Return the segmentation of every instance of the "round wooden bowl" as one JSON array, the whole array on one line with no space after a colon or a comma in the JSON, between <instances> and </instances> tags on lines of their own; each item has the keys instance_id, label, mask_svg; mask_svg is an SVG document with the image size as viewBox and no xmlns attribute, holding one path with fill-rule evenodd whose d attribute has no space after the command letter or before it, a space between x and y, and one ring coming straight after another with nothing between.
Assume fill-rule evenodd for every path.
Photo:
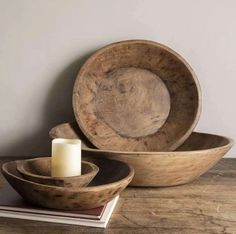
<instances>
[{"instance_id":1,"label":"round wooden bowl","mask_svg":"<svg viewBox=\"0 0 236 234\"><path fill-rule=\"evenodd\" d=\"M18 162L14 161L5 163L2 167L2 172L4 176L14 189L28 202L40 206L53 209L72 210L79 210L95 208L104 205L115 197L120 194L130 182L134 175L134 171L132 167L125 163L120 161L96 158L92 159L86 159L97 165L100 169L97 175L87 187L65 187L51 186L38 183L32 182L23 178L16 168Z\"/></svg>"},{"instance_id":2,"label":"round wooden bowl","mask_svg":"<svg viewBox=\"0 0 236 234\"><path fill-rule=\"evenodd\" d=\"M87 186L92 180L96 175L98 173L99 169L95 164L89 162L83 161L82 162L82 175L78 176L64 177L52 177L51 174L51 158L45 157L39 157L41 158L37 158L26 160L18 160L17 163L17 169L22 176L26 179L33 182L49 185L67 187L78 187Z\"/></svg>"},{"instance_id":3,"label":"round wooden bowl","mask_svg":"<svg viewBox=\"0 0 236 234\"><path fill-rule=\"evenodd\" d=\"M197 178L207 171L221 159L233 145L233 140L227 137L210 134L193 132L183 145L173 152L129 152L119 151L101 150L93 148L84 141L82 147L84 155L120 160L133 166L135 170L135 175L130 185L133 186L152 186L156 187L178 185L187 183ZM80 129L74 124L65 123L54 128L50 131L50 137L62 137L66 135L73 130L75 138L80 138L82 135Z\"/></svg>"},{"instance_id":4,"label":"round wooden bowl","mask_svg":"<svg viewBox=\"0 0 236 234\"><path fill-rule=\"evenodd\" d=\"M171 49L161 44L155 42L143 40L133 40L131 41L123 41L109 45L99 50L90 57L82 67L75 81L73 92L73 107L76 119L81 129L87 137L97 148L113 150L138 151L171 151L175 149L184 142L191 133L199 119L201 102L199 85L196 76L190 66L181 56Z\"/></svg>"}]
</instances>

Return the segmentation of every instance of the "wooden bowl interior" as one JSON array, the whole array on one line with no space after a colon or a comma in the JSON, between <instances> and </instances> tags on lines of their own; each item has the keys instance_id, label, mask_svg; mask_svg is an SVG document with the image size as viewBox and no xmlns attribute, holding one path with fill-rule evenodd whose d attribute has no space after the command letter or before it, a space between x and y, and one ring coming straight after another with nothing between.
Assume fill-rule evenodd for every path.
<instances>
[{"instance_id":1,"label":"wooden bowl interior","mask_svg":"<svg viewBox=\"0 0 236 234\"><path fill-rule=\"evenodd\" d=\"M174 151L189 151L204 150L213 149L217 147L221 147L226 145L229 144L230 140L226 137L210 134L205 133L193 132L185 142L179 147ZM81 139L82 143L82 146L85 150L86 148L91 149L96 149L96 147L92 145L84 135L78 126L75 122L71 122L73 123L65 123L58 125L51 129L49 133L49 135L53 138L59 137L63 137L65 138L72 135L71 133L73 132L73 138L77 139ZM135 154L138 152L128 152L131 154Z\"/></svg>"},{"instance_id":2,"label":"wooden bowl interior","mask_svg":"<svg viewBox=\"0 0 236 234\"><path fill-rule=\"evenodd\" d=\"M81 69L75 82L73 93L73 106L75 115L77 122L84 133L93 144L97 147L104 150L145 151L172 151L182 144L186 138L190 135L198 120L200 113L201 100L199 86L197 79L191 68L182 57L169 48L154 42L138 40L115 43L105 47L98 51L88 59ZM151 79L156 80L162 81L150 87ZM140 69L140 74L136 71L130 75L130 71L126 69ZM159 93L164 91L164 86L169 95ZM170 105L170 110L165 108ZM158 77L153 79L152 75Z\"/></svg>"},{"instance_id":3,"label":"wooden bowl interior","mask_svg":"<svg viewBox=\"0 0 236 234\"><path fill-rule=\"evenodd\" d=\"M36 158L38 159L28 160L27 160L22 163L22 167L25 172L29 172L31 174L43 176L51 177L51 158ZM82 162L82 175L84 175L93 171L93 170L92 166L84 162Z\"/></svg>"},{"instance_id":4,"label":"wooden bowl interior","mask_svg":"<svg viewBox=\"0 0 236 234\"><path fill-rule=\"evenodd\" d=\"M106 160L95 158L89 158L88 160L93 163L97 165L100 169L96 177L93 179L89 185L90 186L96 186L115 182L121 180L129 175L131 171L130 166L123 162L115 160Z\"/></svg>"},{"instance_id":5,"label":"wooden bowl interior","mask_svg":"<svg viewBox=\"0 0 236 234\"><path fill-rule=\"evenodd\" d=\"M97 186L104 185L117 182L125 178L130 175L131 172L132 174L132 169L126 163L115 160L104 159L94 158L86 158L86 161L89 161L93 163L99 167L99 171L98 173L92 181L86 188L91 187L91 188ZM25 180L16 168L16 164L15 162L11 162L6 164L5 165L6 172L7 172L24 180ZM46 185L42 185L40 186L44 186L49 187ZM79 188L82 189L84 188Z\"/></svg>"},{"instance_id":6,"label":"wooden bowl interior","mask_svg":"<svg viewBox=\"0 0 236 234\"><path fill-rule=\"evenodd\" d=\"M190 151L207 150L216 148L228 145L230 142L230 140L228 138L216 135L210 134L193 132L190 136L184 143L184 144L179 147L176 151Z\"/></svg>"}]
</instances>

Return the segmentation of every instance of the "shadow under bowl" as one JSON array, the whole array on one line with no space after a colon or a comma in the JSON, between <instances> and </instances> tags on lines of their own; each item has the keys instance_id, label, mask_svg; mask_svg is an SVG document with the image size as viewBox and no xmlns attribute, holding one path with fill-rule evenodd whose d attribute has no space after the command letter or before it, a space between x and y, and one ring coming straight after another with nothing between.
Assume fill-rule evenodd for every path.
<instances>
[{"instance_id":1,"label":"shadow under bowl","mask_svg":"<svg viewBox=\"0 0 236 234\"><path fill-rule=\"evenodd\" d=\"M77 176L65 177L52 177L51 174L51 157L39 157L41 158L37 158L25 160L18 160L17 163L17 169L20 174L26 179L33 182L40 183L47 185L59 186L66 187L78 187L87 186L92 180L96 175L98 173L99 169L95 164L89 162L83 161L82 162L82 175Z\"/></svg>"}]
</instances>

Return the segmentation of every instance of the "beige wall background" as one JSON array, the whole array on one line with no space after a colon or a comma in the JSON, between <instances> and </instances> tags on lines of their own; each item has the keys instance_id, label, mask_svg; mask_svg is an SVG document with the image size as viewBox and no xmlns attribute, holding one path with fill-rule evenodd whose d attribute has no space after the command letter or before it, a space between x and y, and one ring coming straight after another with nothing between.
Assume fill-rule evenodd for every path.
<instances>
[{"instance_id":1,"label":"beige wall background","mask_svg":"<svg viewBox=\"0 0 236 234\"><path fill-rule=\"evenodd\" d=\"M48 136L49 129L59 123L74 119L71 104L71 93L74 80L81 65L89 54L100 47L112 42L128 39L147 39L164 43L178 52L189 62L197 74L202 88L203 104L202 114L196 130L225 135L236 139L236 112L235 108L236 96L235 86L236 82L236 0L180 0L176 1L164 0L112 0L37 0L33 1L29 0L0 0L0 134L0 156L35 156L46 155L50 153L50 140ZM227 156L236 156L236 148L233 148Z\"/></svg>"}]
</instances>

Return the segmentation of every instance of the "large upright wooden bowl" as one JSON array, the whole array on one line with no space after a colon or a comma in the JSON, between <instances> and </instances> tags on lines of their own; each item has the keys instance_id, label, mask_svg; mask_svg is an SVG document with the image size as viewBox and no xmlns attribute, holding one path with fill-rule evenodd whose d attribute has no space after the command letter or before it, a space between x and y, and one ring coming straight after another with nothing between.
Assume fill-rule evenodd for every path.
<instances>
[{"instance_id":1,"label":"large upright wooden bowl","mask_svg":"<svg viewBox=\"0 0 236 234\"><path fill-rule=\"evenodd\" d=\"M196 77L193 71L189 65L181 56L171 49L161 44L155 42L143 40L133 40L131 41L123 41L109 45L99 50L90 57L81 68L74 85L73 94L73 106L76 119L81 129L91 142L96 146L101 149L133 151L171 151L175 149L184 142L187 137L191 134L199 118L201 102L199 85Z\"/></svg>"},{"instance_id":2,"label":"large upright wooden bowl","mask_svg":"<svg viewBox=\"0 0 236 234\"><path fill-rule=\"evenodd\" d=\"M210 134L194 132L190 136L183 145L173 152L131 152L117 151L101 150L93 148L88 144L86 140L83 141L83 155L86 155L96 157L102 157L119 160L127 163L133 166L135 170L135 175L130 185L135 186L169 186L183 184L194 180L207 171L221 159L233 145L233 140L227 137ZM84 137L77 125L66 123L53 128L50 132L50 137L66 137L69 132L73 131L73 137L76 138Z\"/></svg>"},{"instance_id":3,"label":"large upright wooden bowl","mask_svg":"<svg viewBox=\"0 0 236 234\"><path fill-rule=\"evenodd\" d=\"M122 191L123 191L133 178L134 172L133 168L125 163L114 160L109 160L100 158L90 159L85 159L97 165L100 169L98 174L88 186L89 187L79 187L75 188L71 187L63 187L46 185L29 181L23 178L18 172L16 167L17 163L14 161L5 163L2 167L3 174L7 180L16 191L27 201L33 204L48 208L68 210L79 210L95 208L104 205L118 195Z\"/></svg>"}]
</instances>

